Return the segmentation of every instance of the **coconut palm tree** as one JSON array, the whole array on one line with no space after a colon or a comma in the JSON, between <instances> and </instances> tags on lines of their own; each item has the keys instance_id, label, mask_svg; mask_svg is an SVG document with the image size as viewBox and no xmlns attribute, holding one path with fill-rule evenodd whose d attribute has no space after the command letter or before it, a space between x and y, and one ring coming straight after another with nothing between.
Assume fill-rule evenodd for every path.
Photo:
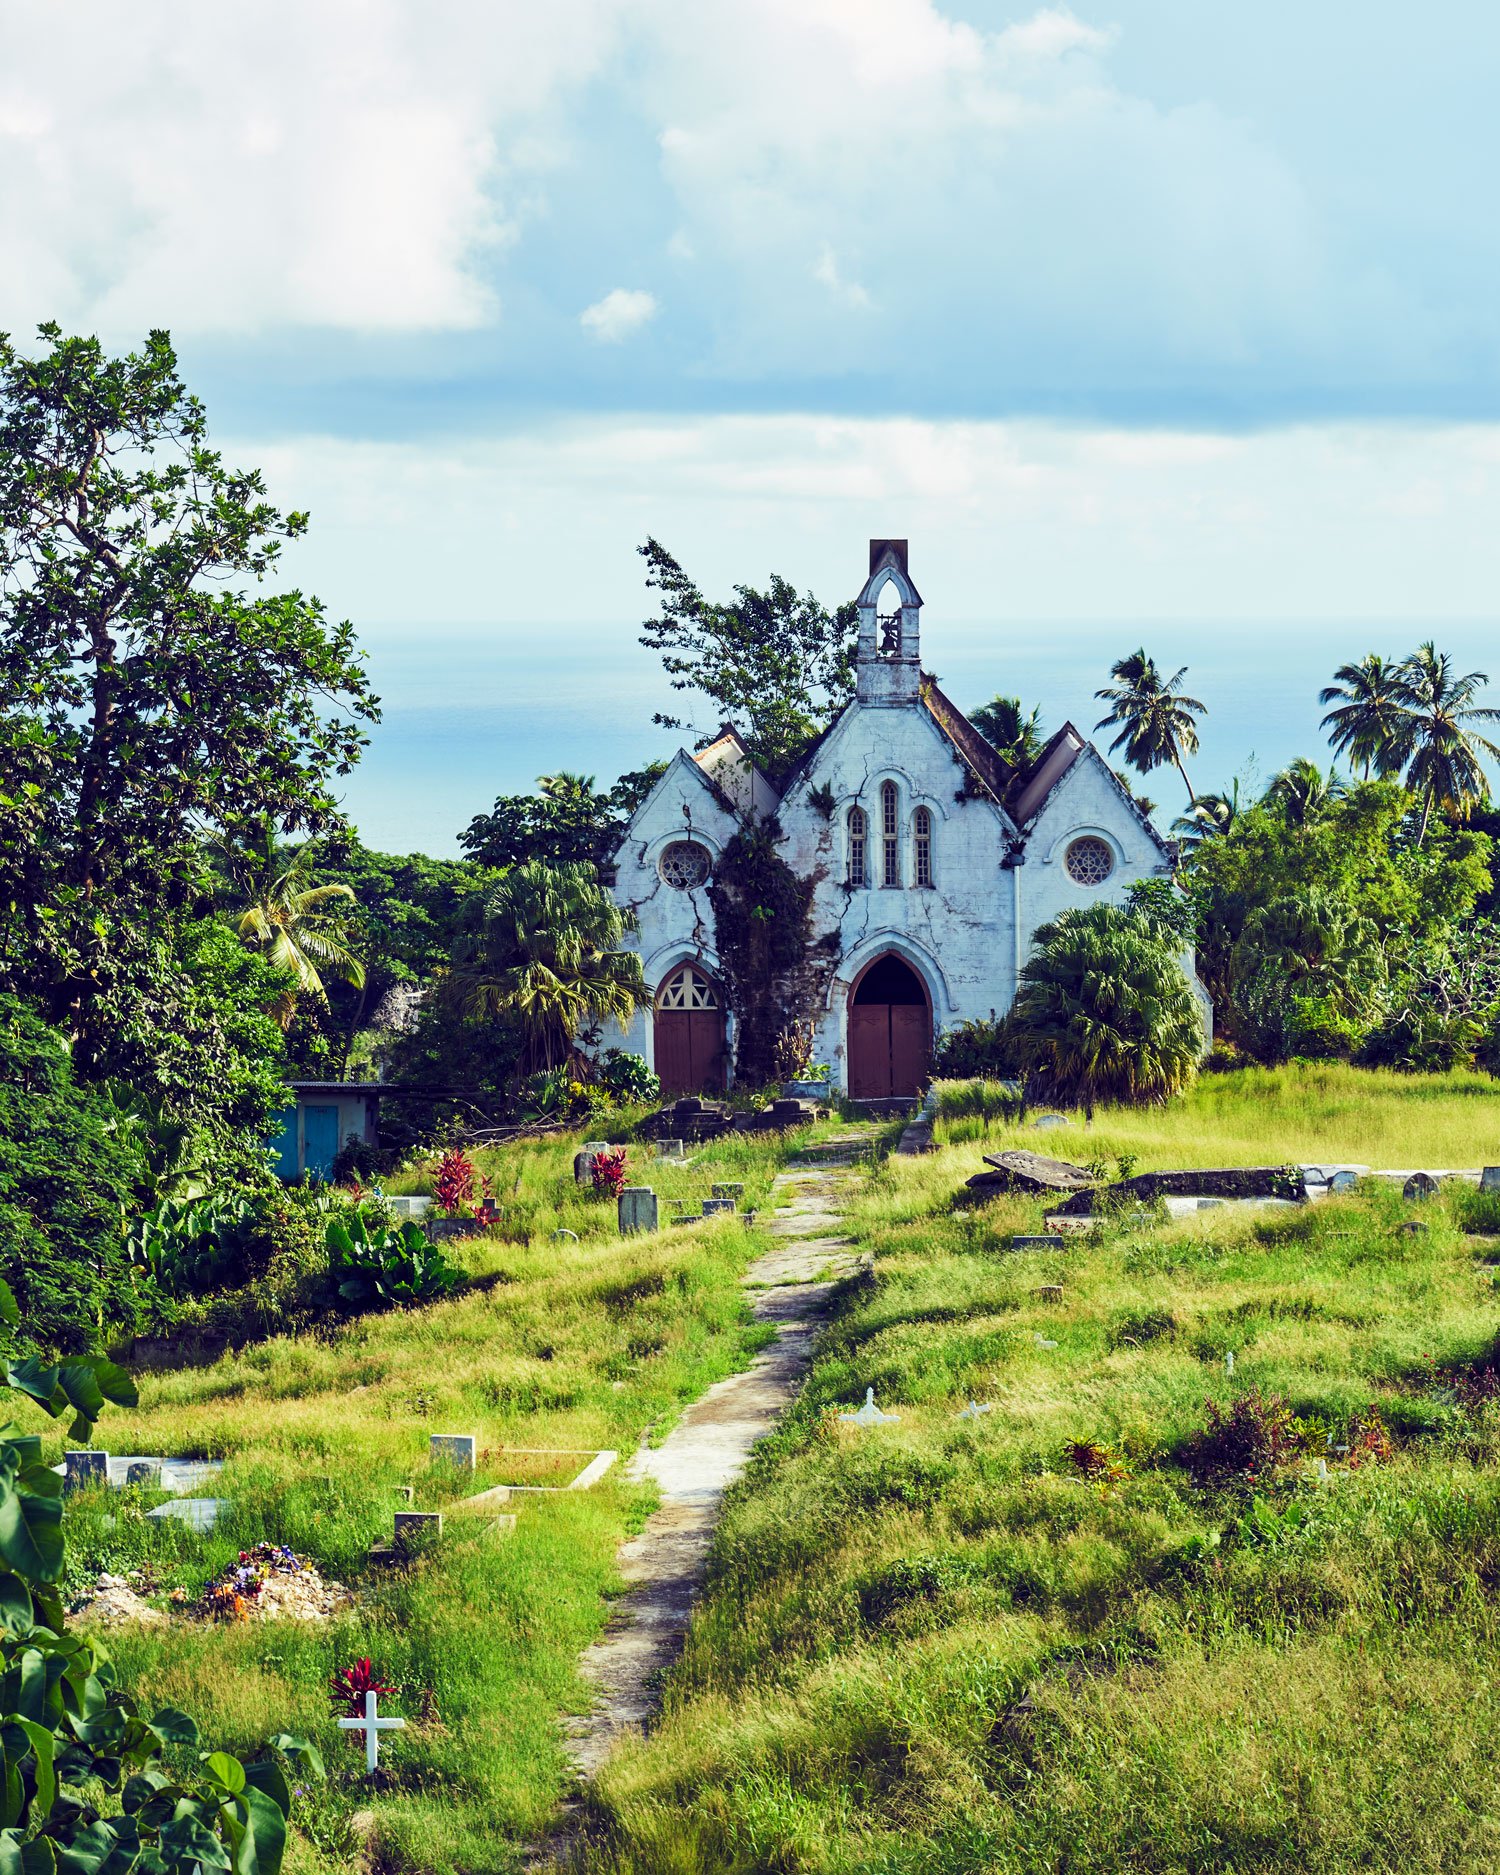
<instances>
[{"instance_id":1,"label":"coconut palm tree","mask_svg":"<svg viewBox=\"0 0 1500 1875\"><path fill-rule=\"evenodd\" d=\"M1462 817L1488 794L1488 786L1478 751L1500 761L1500 746L1470 726L1478 722L1500 721L1500 709L1474 706L1473 700L1489 679L1483 671L1455 676L1449 654L1438 654L1431 639L1401 663L1397 694L1408 716L1403 743L1407 787L1424 802L1417 844L1423 844L1433 806L1441 805Z\"/></svg>"},{"instance_id":2,"label":"coconut palm tree","mask_svg":"<svg viewBox=\"0 0 1500 1875\"><path fill-rule=\"evenodd\" d=\"M1334 754L1346 754L1351 762L1359 764L1366 780L1373 774L1384 777L1401 771L1407 721L1400 694L1400 666L1372 653L1357 662L1343 664L1334 672L1335 682L1319 691L1319 704L1336 706L1323 717L1321 726L1330 731L1329 741Z\"/></svg>"},{"instance_id":3,"label":"coconut palm tree","mask_svg":"<svg viewBox=\"0 0 1500 1875\"><path fill-rule=\"evenodd\" d=\"M1290 827L1304 828L1328 807L1348 794L1346 784L1334 768L1325 775L1309 758L1297 757L1273 779L1266 792L1265 802L1279 808Z\"/></svg>"},{"instance_id":4,"label":"coconut palm tree","mask_svg":"<svg viewBox=\"0 0 1500 1875\"><path fill-rule=\"evenodd\" d=\"M301 994L326 999L322 972L330 972L359 989L364 985L364 966L344 944L329 909L338 902L356 902L351 887L341 883L307 886L302 854L279 872L268 872L239 917L237 928L241 939L289 977L288 987L275 1001L272 1012L282 1029L290 1027Z\"/></svg>"},{"instance_id":5,"label":"coconut palm tree","mask_svg":"<svg viewBox=\"0 0 1500 1875\"><path fill-rule=\"evenodd\" d=\"M1018 1059L1025 1068L1044 1073L1050 1097L1081 1102L1090 1118L1096 1101L1161 1102L1192 1081L1205 1044L1202 1021L1174 940L1139 914L1120 906L1101 903L1066 911L1035 933L1035 949L1021 972L1021 986L1013 1011Z\"/></svg>"},{"instance_id":6,"label":"coconut palm tree","mask_svg":"<svg viewBox=\"0 0 1500 1875\"><path fill-rule=\"evenodd\" d=\"M1109 712L1094 728L1120 726L1120 733L1110 745L1111 754L1123 746L1127 760L1143 774L1160 765L1173 764L1186 786L1190 803L1195 797L1184 766L1183 755L1197 753L1199 741L1195 717L1207 713L1204 703L1180 693L1187 667L1182 667L1170 678L1164 679L1142 647L1111 666L1112 684L1096 692L1096 697L1110 704Z\"/></svg>"},{"instance_id":7,"label":"coconut palm tree","mask_svg":"<svg viewBox=\"0 0 1500 1875\"><path fill-rule=\"evenodd\" d=\"M1240 782L1236 776L1229 794L1218 793L1194 796L1188 810L1174 822L1172 830L1181 847L1192 852L1206 840L1226 833L1234 825L1240 810Z\"/></svg>"},{"instance_id":8,"label":"coconut palm tree","mask_svg":"<svg viewBox=\"0 0 1500 1875\"><path fill-rule=\"evenodd\" d=\"M549 1069L566 1060L578 1032L604 1020L626 1024L635 1010L652 1000L642 977L640 956L624 943L632 924L584 862L550 866L527 860L510 871L485 901L478 925L455 959L452 985L467 1016L515 1015L525 1035L525 1071Z\"/></svg>"},{"instance_id":9,"label":"coconut palm tree","mask_svg":"<svg viewBox=\"0 0 1500 1875\"><path fill-rule=\"evenodd\" d=\"M1019 697L996 694L989 702L970 712L968 720L1003 758L1016 767L1025 766L1039 754L1044 743L1037 706L1026 712Z\"/></svg>"}]
</instances>

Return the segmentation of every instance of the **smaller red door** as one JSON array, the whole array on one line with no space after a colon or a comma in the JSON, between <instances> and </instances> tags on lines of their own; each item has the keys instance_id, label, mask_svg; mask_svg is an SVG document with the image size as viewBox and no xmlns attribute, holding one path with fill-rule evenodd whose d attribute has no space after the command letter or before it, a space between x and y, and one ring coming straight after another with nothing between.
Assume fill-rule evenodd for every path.
<instances>
[{"instance_id":1,"label":"smaller red door","mask_svg":"<svg viewBox=\"0 0 1500 1875\"><path fill-rule=\"evenodd\" d=\"M891 1056L889 1044L889 1007L885 1005L854 1005L848 1011L849 1059L849 1092L852 1099L882 1099L891 1097Z\"/></svg>"},{"instance_id":2,"label":"smaller red door","mask_svg":"<svg viewBox=\"0 0 1500 1875\"><path fill-rule=\"evenodd\" d=\"M915 1096L927 1075L931 1024L926 1006L892 1005L890 1009L891 1031L891 1095L895 1097Z\"/></svg>"},{"instance_id":3,"label":"smaller red door","mask_svg":"<svg viewBox=\"0 0 1500 1875\"><path fill-rule=\"evenodd\" d=\"M665 979L658 993L654 1029L656 1071L666 1095L722 1091L727 1083L724 1017L714 984L692 965L682 965Z\"/></svg>"}]
</instances>

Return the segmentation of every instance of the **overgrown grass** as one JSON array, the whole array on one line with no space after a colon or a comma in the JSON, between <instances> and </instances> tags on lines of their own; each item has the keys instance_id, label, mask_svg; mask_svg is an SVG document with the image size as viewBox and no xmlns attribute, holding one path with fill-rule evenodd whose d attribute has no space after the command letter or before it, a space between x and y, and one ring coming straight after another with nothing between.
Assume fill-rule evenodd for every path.
<instances>
[{"instance_id":1,"label":"overgrown grass","mask_svg":"<svg viewBox=\"0 0 1500 1875\"><path fill-rule=\"evenodd\" d=\"M1043 1206L1008 1198L966 1217L947 1208L967 1152L889 1163L868 1183L854 1222L877 1256L874 1276L825 1336L803 1399L733 1493L683 1660L669 1681L664 1722L648 1741L618 1752L601 1776L578 1865L596 1875L972 1875L972 1871L1487 1871L1500 1857L1492 1741L1500 1710L1500 1412L1484 1386L1445 1378L1491 1356L1500 1322L1486 1242L1464 1232L1496 1221L1478 1193L1453 1188L1421 1208L1380 1186L1293 1212L1207 1211L1174 1224L1110 1225L1062 1253L1009 1253L1009 1233L1037 1227ZM1102 1114L1093 1133L1153 1163L1301 1157L1458 1164L1500 1160L1491 1090L1464 1077L1369 1079L1370 1114L1349 1111L1360 1078L1322 1070L1207 1084L1196 1115ZM1255 1388L1299 1414L1298 1456L1271 1474L1200 1485L1182 1462L1212 1400L1225 1407ZM1352 1469L1338 1448L1373 1405L1394 1434L1394 1457ZM870 1385L899 1422L861 1431L836 1419ZM1069 1455L1075 1441L1111 1456L1118 1478L1091 1476ZM970 1396L994 1407L977 1421L955 1417Z\"/></svg>"},{"instance_id":2,"label":"overgrown grass","mask_svg":"<svg viewBox=\"0 0 1500 1875\"><path fill-rule=\"evenodd\" d=\"M520 1500L514 1536L451 1517L443 1544L408 1568L372 1573L366 1557L372 1539L389 1541L398 1485L413 1487L418 1508L440 1508L460 1492L526 1476L526 1460L506 1460L505 1445L632 1450L643 1434L662 1436L681 1405L748 1361L765 1336L752 1319L738 1279L765 1240L739 1218L622 1241L613 1232L613 1204L574 1191L570 1170L577 1137L485 1155L502 1211L498 1231L454 1246L477 1279L469 1293L427 1310L360 1318L323 1338L271 1339L208 1367L143 1376L139 1410L107 1413L97 1439L113 1451L225 1458L217 1493L233 1506L211 1537L145 1518L152 1496L91 1490L68 1500L67 1525L75 1590L100 1570L151 1567L163 1598L176 1585L192 1594L240 1549L263 1539L288 1544L358 1591L358 1609L325 1628L279 1623L210 1628L188 1621L110 1634L108 1646L137 1694L191 1711L213 1742L246 1747L281 1729L318 1737L336 1773L329 1787L309 1786L289 1867L306 1875L352 1865L351 1812L370 1804L377 1816L377 1859L383 1868L487 1872L515 1867L521 1842L544 1827L566 1783L558 1714L584 1704L575 1661L603 1620L620 1541L648 1512L651 1496L614 1473L588 1493ZM371 1799L355 1747L333 1728L326 1688L332 1671L367 1653L398 1687L408 1728L382 1742L385 1787ZM704 1146L688 1168L662 1166L633 1151L632 1179L700 1200L714 1180L744 1180L746 1203L764 1205L785 1145L765 1136ZM485 1455L474 1482L429 1465L428 1436L434 1431L476 1431ZM576 1230L580 1242L551 1241L556 1228Z\"/></svg>"}]
</instances>

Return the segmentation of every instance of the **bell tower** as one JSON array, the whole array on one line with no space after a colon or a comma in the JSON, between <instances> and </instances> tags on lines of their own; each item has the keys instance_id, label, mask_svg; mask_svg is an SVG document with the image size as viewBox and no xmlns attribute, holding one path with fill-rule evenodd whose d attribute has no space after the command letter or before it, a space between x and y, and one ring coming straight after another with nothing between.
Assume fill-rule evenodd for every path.
<instances>
[{"instance_id":1,"label":"bell tower","mask_svg":"<svg viewBox=\"0 0 1500 1875\"><path fill-rule=\"evenodd\" d=\"M858 598L858 635L856 659L856 697L861 704L894 707L913 704L919 700L921 679L919 618L922 599L908 575L908 542L904 539L871 539L868 578Z\"/></svg>"}]
</instances>

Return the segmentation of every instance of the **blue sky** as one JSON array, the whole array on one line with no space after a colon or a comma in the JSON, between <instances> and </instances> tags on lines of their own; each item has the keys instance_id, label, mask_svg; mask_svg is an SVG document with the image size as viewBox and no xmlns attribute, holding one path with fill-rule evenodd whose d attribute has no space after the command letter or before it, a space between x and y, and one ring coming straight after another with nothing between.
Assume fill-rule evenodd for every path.
<instances>
[{"instance_id":1,"label":"blue sky","mask_svg":"<svg viewBox=\"0 0 1500 1875\"><path fill-rule=\"evenodd\" d=\"M21 333L46 316L121 343L166 324L227 450L265 463L283 500L313 509L314 534L291 568L387 655L432 643L555 654L557 693L586 705L587 631L627 635L642 600L634 545L655 532L712 588L778 571L835 599L857 582L867 535L910 535L934 631L948 620L950 665L994 646L996 688L1007 685L1006 630L1052 620L1214 621L1198 638L1211 666L1223 621L1296 621L1300 639L1340 620L1459 621L1482 638L1495 616L1500 443L1499 13L1479 3L1139 0L1057 7L960 0L480 0L264 0L255 10L83 0L65 12L13 12L0 79L0 324ZM495 729L497 785L516 785L521 758L502 714Z\"/></svg>"}]
</instances>

